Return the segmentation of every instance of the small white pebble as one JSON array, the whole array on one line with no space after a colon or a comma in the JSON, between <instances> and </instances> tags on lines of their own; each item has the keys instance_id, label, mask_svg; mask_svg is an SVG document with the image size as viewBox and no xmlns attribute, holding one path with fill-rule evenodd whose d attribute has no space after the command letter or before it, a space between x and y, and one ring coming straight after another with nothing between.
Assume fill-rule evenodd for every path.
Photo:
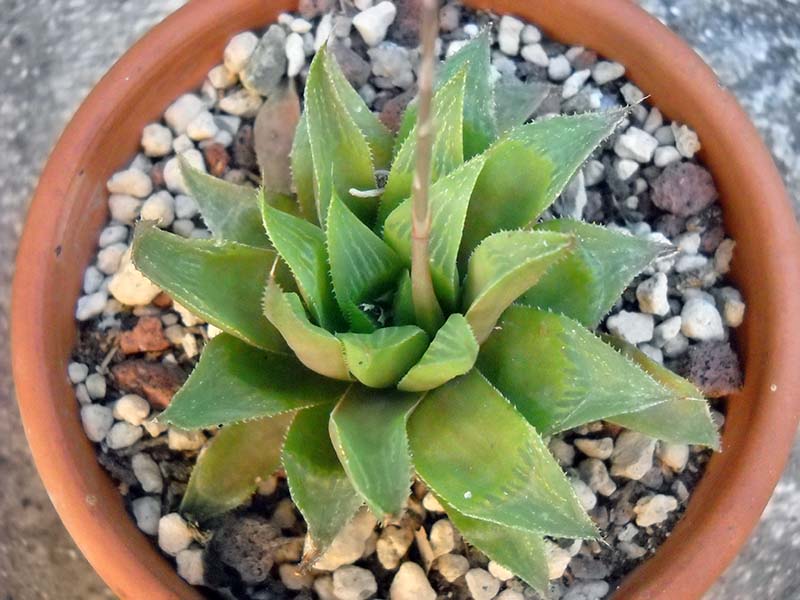
<instances>
[{"instance_id":1,"label":"small white pebble","mask_svg":"<svg viewBox=\"0 0 800 600\"><path fill-rule=\"evenodd\" d=\"M93 403L86 388L85 384L81 383L76 385L74 389L76 398L81 406Z\"/></svg>"},{"instance_id":2,"label":"small white pebble","mask_svg":"<svg viewBox=\"0 0 800 600\"><path fill-rule=\"evenodd\" d=\"M108 299L106 291L100 291L95 293L82 296L78 299L75 315L76 320L81 321L86 321L96 317L102 314Z\"/></svg>"},{"instance_id":3,"label":"small white pebble","mask_svg":"<svg viewBox=\"0 0 800 600\"><path fill-rule=\"evenodd\" d=\"M353 17L352 24L357 30L368 46L374 47L385 39L389 26L393 23L397 13L395 3L385 0L376 5L358 13Z\"/></svg>"},{"instance_id":4,"label":"small white pebble","mask_svg":"<svg viewBox=\"0 0 800 600\"><path fill-rule=\"evenodd\" d=\"M584 438L578 438L574 440L574 445L583 453L587 456L603 460L608 459L612 454L614 446L613 439L608 437L598 439Z\"/></svg>"},{"instance_id":5,"label":"small white pebble","mask_svg":"<svg viewBox=\"0 0 800 600\"><path fill-rule=\"evenodd\" d=\"M126 241L128 236L128 228L123 225L109 225L102 230L99 239L98 245L102 248L118 243Z\"/></svg>"},{"instance_id":6,"label":"small white pebble","mask_svg":"<svg viewBox=\"0 0 800 600\"><path fill-rule=\"evenodd\" d=\"M143 128L141 140L141 145L146 156L151 157L161 157L167 155L170 151L172 145L173 137L172 131L168 128L158 123L151 123Z\"/></svg>"},{"instance_id":7,"label":"small white pebble","mask_svg":"<svg viewBox=\"0 0 800 600\"><path fill-rule=\"evenodd\" d=\"M657 447L656 454L663 464L676 472L681 472L687 465L689 457L689 446L686 444L673 443L660 441Z\"/></svg>"},{"instance_id":8,"label":"small white pebble","mask_svg":"<svg viewBox=\"0 0 800 600\"><path fill-rule=\"evenodd\" d=\"M172 427L168 429L168 445L170 449L177 451L190 451L199 450L204 444L206 440L205 436L202 431L196 430L189 431Z\"/></svg>"},{"instance_id":9,"label":"small white pebble","mask_svg":"<svg viewBox=\"0 0 800 600\"><path fill-rule=\"evenodd\" d=\"M503 15L499 21L497 41L501 52L509 56L515 56L519 53L520 37L525 24L517 18L507 15Z\"/></svg>"},{"instance_id":10,"label":"small white pebble","mask_svg":"<svg viewBox=\"0 0 800 600\"><path fill-rule=\"evenodd\" d=\"M678 506L678 502L674 497L657 493L656 495L644 497L639 499L633 509L636 514L636 524L642 527L648 527L662 522L666 520L670 512L676 510Z\"/></svg>"},{"instance_id":11,"label":"small white pebble","mask_svg":"<svg viewBox=\"0 0 800 600\"><path fill-rule=\"evenodd\" d=\"M625 73L625 67L619 63L606 61L599 61L592 67L592 77L597 85L603 85L622 77Z\"/></svg>"},{"instance_id":12,"label":"small white pebble","mask_svg":"<svg viewBox=\"0 0 800 600\"><path fill-rule=\"evenodd\" d=\"M501 592L496 598L496 600L525 600L524 595L520 592L510 588Z\"/></svg>"},{"instance_id":13,"label":"small white pebble","mask_svg":"<svg viewBox=\"0 0 800 600\"><path fill-rule=\"evenodd\" d=\"M135 394L126 394L121 397L115 402L113 410L114 417L119 420L123 420L133 425L141 425L149 415L150 411L150 406L149 402L140 396Z\"/></svg>"},{"instance_id":14,"label":"small white pebble","mask_svg":"<svg viewBox=\"0 0 800 600\"><path fill-rule=\"evenodd\" d=\"M160 500L152 496L143 496L132 501L132 511L137 525L140 530L148 535L154 536L158 534L159 520L161 516L161 505Z\"/></svg>"},{"instance_id":15,"label":"small white pebble","mask_svg":"<svg viewBox=\"0 0 800 600\"><path fill-rule=\"evenodd\" d=\"M488 566L488 571L495 577L501 581L506 581L514 577L514 573L510 570L506 568L494 561L490 559Z\"/></svg>"},{"instance_id":16,"label":"small white pebble","mask_svg":"<svg viewBox=\"0 0 800 600\"><path fill-rule=\"evenodd\" d=\"M161 493L163 486L163 478L159 467L155 460L149 455L144 453L137 453L132 457L131 464L134 474L145 492L150 493Z\"/></svg>"},{"instance_id":17,"label":"small white pebble","mask_svg":"<svg viewBox=\"0 0 800 600\"><path fill-rule=\"evenodd\" d=\"M290 26L291 31L302 35L311 31L313 26L310 22L303 18L294 18Z\"/></svg>"},{"instance_id":18,"label":"small white pebble","mask_svg":"<svg viewBox=\"0 0 800 600\"><path fill-rule=\"evenodd\" d=\"M641 282L636 289L636 295L640 311L651 314L663 316L669 313L670 307L668 300L668 281L667 276L663 273L659 272L651 277Z\"/></svg>"},{"instance_id":19,"label":"small white pebble","mask_svg":"<svg viewBox=\"0 0 800 600\"><path fill-rule=\"evenodd\" d=\"M123 421L117 421L111 428L106 437L106 443L110 449L120 449L129 447L138 441L142 437L144 432L142 428Z\"/></svg>"},{"instance_id":20,"label":"small white pebble","mask_svg":"<svg viewBox=\"0 0 800 600\"><path fill-rule=\"evenodd\" d=\"M132 225L138 216L142 201L129 195L117 194L112 194L109 198L108 203L111 216L114 221L127 225Z\"/></svg>"},{"instance_id":21,"label":"small white pebble","mask_svg":"<svg viewBox=\"0 0 800 600\"><path fill-rule=\"evenodd\" d=\"M625 181L629 180L639 169L639 163L630 159L619 159L614 162L614 167L616 175L618 176L620 180Z\"/></svg>"},{"instance_id":22,"label":"small white pebble","mask_svg":"<svg viewBox=\"0 0 800 600\"><path fill-rule=\"evenodd\" d=\"M468 589L474 600L492 600L498 593L500 586L500 581L484 569L474 568L469 570L465 577Z\"/></svg>"},{"instance_id":23,"label":"small white pebble","mask_svg":"<svg viewBox=\"0 0 800 600\"><path fill-rule=\"evenodd\" d=\"M657 347L647 343L643 343L638 346L639 350L649 358L654 361L660 364L663 364L664 357L661 349Z\"/></svg>"},{"instance_id":24,"label":"small white pebble","mask_svg":"<svg viewBox=\"0 0 800 600\"><path fill-rule=\"evenodd\" d=\"M87 376L85 382L89 394L92 399L101 399L105 397L107 389L107 383L105 377L98 373L94 373Z\"/></svg>"},{"instance_id":25,"label":"small white pebble","mask_svg":"<svg viewBox=\"0 0 800 600\"><path fill-rule=\"evenodd\" d=\"M305 64L305 52L303 39L300 34L295 32L288 35L286 39L285 48L285 53L287 60L287 76L291 78L297 76L301 71Z\"/></svg>"},{"instance_id":26,"label":"small white pebble","mask_svg":"<svg viewBox=\"0 0 800 600\"><path fill-rule=\"evenodd\" d=\"M644 99L644 93L637 87L631 83L626 83L621 87L620 91L623 96L626 102L630 105L636 104Z\"/></svg>"},{"instance_id":27,"label":"small white pebble","mask_svg":"<svg viewBox=\"0 0 800 600\"><path fill-rule=\"evenodd\" d=\"M68 375L71 383L76 384L83 382L89 374L89 368L86 364L77 362L71 362L68 366Z\"/></svg>"},{"instance_id":28,"label":"small white pebble","mask_svg":"<svg viewBox=\"0 0 800 600\"><path fill-rule=\"evenodd\" d=\"M558 55L558 56L551 58L548 65L548 77L552 80L558 82L566 80L572 72L572 67L567 58L563 55Z\"/></svg>"},{"instance_id":29,"label":"small white pebble","mask_svg":"<svg viewBox=\"0 0 800 600\"><path fill-rule=\"evenodd\" d=\"M647 118L643 124L642 127L645 131L651 134L654 134L656 130L663 125L663 115L657 107L653 107L649 112Z\"/></svg>"},{"instance_id":30,"label":"small white pebble","mask_svg":"<svg viewBox=\"0 0 800 600\"><path fill-rule=\"evenodd\" d=\"M90 265L84 273L83 284L83 292L86 294L92 294L98 291L101 287L106 276L94 265Z\"/></svg>"},{"instance_id":31,"label":"small white pebble","mask_svg":"<svg viewBox=\"0 0 800 600\"><path fill-rule=\"evenodd\" d=\"M672 122L671 127L675 141L676 148L681 155L686 158L691 158L702 148L697 134L687 126Z\"/></svg>"},{"instance_id":32,"label":"small white pebble","mask_svg":"<svg viewBox=\"0 0 800 600\"><path fill-rule=\"evenodd\" d=\"M433 493L428 492L423 499L422 504L425 509L431 512L438 513L444 513L445 511L443 507Z\"/></svg>"},{"instance_id":33,"label":"small white pebble","mask_svg":"<svg viewBox=\"0 0 800 600\"><path fill-rule=\"evenodd\" d=\"M469 562L466 557L459 554L454 554L450 553L438 557L435 563L435 567L448 582L452 582L466 574L470 567Z\"/></svg>"},{"instance_id":34,"label":"small white pebble","mask_svg":"<svg viewBox=\"0 0 800 600\"><path fill-rule=\"evenodd\" d=\"M249 31L245 31L236 35L229 41L224 50L224 64L229 71L234 74L238 74L246 65L257 45L259 40L255 34Z\"/></svg>"},{"instance_id":35,"label":"small white pebble","mask_svg":"<svg viewBox=\"0 0 800 600\"><path fill-rule=\"evenodd\" d=\"M99 442L103 440L111 428L114 421L111 409L105 406L98 404L89 404L81 407L80 413L83 427L86 434L89 439L94 442Z\"/></svg>"},{"instance_id":36,"label":"small white pebble","mask_svg":"<svg viewBox=\"0 0 800 600\"><path fill-rule=\"evenodd\" d=\"M128 248L126 244L122 243L115 243L101 249L97 255L97 268L107 275L112 275L119 270L122 258Z\"/></svg>"},{"instance_id":37,"label":"small white pebble","mask_svg":"<svg viewBox=\"0 0 800 600\"><path fill-rule=\"evenodd\" d=\"M245 118L252 118L256 116L263 102L262 98L259 94L246 89L240 89L227 95L219 101L219 108L228 114Z\"/></svg>"},{"instance_id":38,"label":"small white pebble","mask_svg":"<svg viewBox=\"0 0 800 600\"><path fill-rule=\"evenodd\" d=\"M158 545L165 553L174 556L189 547L193 539L192 533L185 521L178 513L170 513L160 518L158 525Z\"/></svg>"},{"instance_id":39,"label":"small white pebble","mask_svg":"<svg viewBox=\"0 0 800 600\"><path fill-rule=\"evenodd\" d=\"M542 35L539 29L533 25L527 24L523 27L520 38L523 44L532 44L540 42L542 38Z\"/></svg>"},{"instance_id":40,"label":"small white pebble","mask_svg":"<svg viewBox=\"0 0 800 600\"><path fill-rule=\"evenodd\" d=\"M207 75L209 81L214 88L220 90L225 90L235 85L238 79L237 75L228 69L223 63L212 68Z\"/></svg>"},{"instance_id":41,"label":"small white pebble","mask_svg":"<svg viewBox=\"0 0 800 600\"><path fill-rule=\"evenodd\" d=\"M174 133L179 135L185 133L187 127L192 120L200 113L206 110L206 105L200 97L194 94L184 94L172 103L166 110L164 114L164 120Z\"/></svg>"},{"instance_id":42,"label":"small white pebble","mask_svg":"<svg viewBox=\"0 0 800 600\"><path fill-rule=\"evenodd\" d=\"M564 82L562 90L562 98L567 99L571 98L579 92L591 75L591 71L588 69L584 69L572 73Z\"/></svg>"},{"instance_id":43,"label":"small white pebble","mask_svg":"<svg viewBox=\"0 0 800 600\"><path fill-rule=\"evenodd\" d=\"M192 120L187 126L186 133L191 140L198 141L206 140L214 137L219 130L218 126L213 115L207 110L201 112L196 116Z\"/></svg>"},{"instance_id":44,"label":"small white pebble","mask_svg":"<svg viewBox=\"0 0 800 600\"><path fill-rule=\"evenodd\" d=\"M636 312L623 311L611 316L606 320L606 326L612 334L631 344L636 344L651 341L654 329L654 323L652 315Z\"/></svg>"},{"instance_id":45,"label":"small white pebble","mask_svg":"<svg viewBox=\"0 0 800 600\"><path fill-rule=\"evenodd\" d=\"M658 146L658 141L648 133L641 129L636 127L629 127L625 132L617 138L613 148L616 155L623 159L627 159L634 160L640 163L648 163L653 157L655 151Z\"/></svg>"},{"instance_id":46,"label":"small white pebble","mask_svg":"<svg viewBox=\"0 0 800 600\"><path fill-rule=\"evenodd\" d=\"M162 190L150 196L144 203L141 210L141 218L145 221L153 221L161 228L166 228L170 226L174 220L175 216L174 207L174 198L168 191Z\"/></svg>"},{"instance_id":47,"label":"small white pebble","mask_svg":"<svg viewBox=\"0 0 800 600\"><path fill-rule=\"evenodd\" d=\"M538 43L524 45L520 53L520 54L524 60L540 67L548 67L550 60L542 46Z\"/></svg>"},{"instance_id":48,"label":"small white pebble","mask_svg":"<svg viewBox=\"0 0 800 600\"><path fill-rule=\"evenodd\" d=\"M702 298L692 298L686 302L681 312L682 323L681 331L686 337L700 341L717 340L723 340L725 333L720 313L714 305Z\"/></svg>"},{"instance_id":49,"label":"small white pebble","mask_svg":"<svg viewBox=\"0 0 800 600\"><path fill-rule=\"evenodd\" d=\"M191 585L204 585L204 571L203 550L198 548L181 550L176 557L177 569L178 575Z\"/></svg>"},{"instance_id":50,"label":"small white pebble","mask_svg":"<svg viewBox=\"0 0 800 600\"><path fill-rule=\"evenodd\" d=\"M653 161L655 165L660 168L663 168L681 159L680 153L678 151L674 146L661 146L655 149Z\"/></svg>"},{"instance_id":51,"label":"small white pebble","mask_svg":"<svg viewBox=\"0 0 800 600\"><path fill-rule=\"evenodd\" d=\"M176 154L181 154L187 151L195 148L193 140L188 135L184 133L176 137L173 141L173 152Z\"/></svg>"},{"instance_id":52,"label":"small white pebble","mask_svg":"<svg viewBox=\"0 0 800 600\"><path fill-rule=\"evenodd\" d=\"M182 194L175 195L174 202L175 216L179 219L191 219L198 214L199 210L197 203L192 197Z\"/></svg>"},{"instance_id":53,"label":"small white pebble","mask_svg":"<svg viewBox=\"0 0 800 600\"><path fill-rule=\"evenodd\" d=\"M451 552L455 547L456 533L452 523L449 519L440 519L433 524L429 537L432 549L435 557Z\"/></svg>"},{"instance_id":54,"label":"small white pebble","mask_svg":"<svg viewBox=\"0 0 800 600\"><path fill-rule=\"evenodd\" d=\"M152 190L152 182L148 174L136 168L131 168L113 174L106 184L107 190L112 194L121 194L141 198L148 196Z\"/></svg>"},{"instance_id":55,"label":"small white pebble","mask_svg":"<svg viewBox=\"0 0 800 600\"><path fill-rule=\"evenodd\" d=\"M414 562L405 562L400 567L393 579L390 588L389 600L434 600L438 597L429 582L425 573L420 565Z\"/></svg>"},{"instance_id":56,"label":"small white pebble","mask_svg":"<svg viewBox=\"0 0 800 600\"><path fill-rule=\"evenodd\" d=\"M333 591L337 599L342 600L362 600L372 597L377 591L377 582L372 572L367 569L352 565L348 565L337 568L332 575L333 581Z\"/></svg>"}]
</instances>

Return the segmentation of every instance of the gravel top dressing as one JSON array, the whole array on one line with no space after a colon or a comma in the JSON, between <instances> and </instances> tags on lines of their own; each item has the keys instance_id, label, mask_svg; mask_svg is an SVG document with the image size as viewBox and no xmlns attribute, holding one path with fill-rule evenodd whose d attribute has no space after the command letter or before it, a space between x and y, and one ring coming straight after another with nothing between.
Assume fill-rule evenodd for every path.
<instances>
[{"instance_id":1,"label":"gravel top dressing","mask_svg":"<svg viewBox=\"0 0 800 600\"><path fill-rule=\"evenodd\" d=\"M418 481L400 520L382 528L365 508L342 532L311 571L298 570L306 527L290 498L281 472L263 481L251 503L198 529L176 512L196 457L214 431L182 431L154 420L192 370L206 341L219 332L173 301L134 269L129 250L135 220L142 218L184 237L210 237L181 176L177 154L195 167L232 182L258 185L259 179L252 122L264 100L286 74L303 83L311 57L326 39L352 85L389 128L396 129L405 107L416 94L418 16L407 2L343 1L344 11L326 12L332 2L304 0L299 15L284 15L266 33L242 32L233 38L200 91L179 97L164 113L163 122L149 124L142 132L141 153L108 181L110 220L100 235L95 263L87 268L76 314L81 333L68 374L75 388L85 433L96 445L98 460L115 479L139 528L175 562L178 573L189 583L205 587L210 597L431 600L437 597L514 600L539 597L532 589L465 543L432 494ZM600 327L693 381L710 399L725 396L741 384L741 370L729 337L745 316L742 295L725 281L735 244L726 237L712 177L696 158L701 142L689 127L666 119L625 76L625 68L581 47L569 47L547 40L534 25L449 4L441 8L441 57L450 56L487 25L495 34L492 59L495 77L550 83L531 112L532 118L634 105L626 121L578 172L544 218L571 217L675 246L675 254L658 259L635 279ZM551 437L548 447L569 476L580 501L600 530L600 541L547 540L552 598L591 600L606 597L626 574L653 553L678 521L711 453L703 448L659 441L605 422L597 422ZM724 420L720 406L712 413L720 425Z\"/></svg>"}]
</instances>

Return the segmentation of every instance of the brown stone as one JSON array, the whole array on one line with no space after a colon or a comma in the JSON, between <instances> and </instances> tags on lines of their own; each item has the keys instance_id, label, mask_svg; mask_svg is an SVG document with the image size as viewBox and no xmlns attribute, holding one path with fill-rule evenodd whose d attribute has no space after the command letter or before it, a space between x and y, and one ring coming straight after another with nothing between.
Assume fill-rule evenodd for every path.
<instances>
[{"instance_id":1,"label":"brown stone","mask_svg":"<svg viewBox=\"0 0 800 600\"><path fill-rule=\"evenodd\" d=\"M186 379L185 373L177 366L148 361L141 359L132 359L118 364L112 367L112 374L121 390L142 395L149 401L154 408L165 409L174 395Z\"/></svg>"},{"instance_id":2,"label":"brown stone","mask_svg":"<svg viewBox=\"0 0 800 600\"><path fill-rule=\"evenodd\" d=\"M216 177L222 177L227 169L230 162L230 156L224 145L217 143L212 143L205 146L203 153L206 165L210 174Z\"/></svg>"},{"instance_id":3,"label":"brown stone","mask_svg":"<svg viewBox=\"0 0 800 600\"><path fill-rule=\"evenodd\" d=\"M298 10L303 17L307 19L312 19L320 15L329 11L334 6L334 0L300 0L298 6Z\"/></svg>"},{"instance_id":4,"label":"brown stone","mask_svg":"<svg viewBox=\"0 0 800 600\"><path fill-rule=\"evenodd\" d=\"M694 163L682 162L668 166L653 184L652 200L655 205L663 210L676 215L685 217L695 215L713 203L719 197L710 173L705 169Z\"/></svg>"},{"instance_id":5,"label":"brown stone","mask_svg":"<svg viewBox=\"0 0 800 600\"><path fill-rule=\"evenodd\" d=\"M164 171L165 165L165 161L161 161L152 165L149 173L154 189L162 188L165 186Z\"/></svg>"},{"instance_id":6,"label":"brown stone","mask_svg":"<svg viewBox=\"0 0 800 600\"><path fill-rule=\"evenodd\" d=\"M687 357L682 369L683 374L693 383L708 397L715 398L722 397L737 391L742 387L743 377L738 357L729 342L704 342L690 346Z\"/></svg>"},{"instance_id":7,"label":"brown stone","mask_svg":"<svg viewBox=\"0 0 800 600\"><path fill-rule=\"evenodd\" d=\"M419 44L419 37L421 18L421 0L393 0L397 10L397 14L395 19L389 30L389 38L401 44L409 46L415 46Z\"/></svg>"},{"instance_id":8,"label":"brown stone","mask_svg":"<svg viewBox=\"0 0 800 600\"><path fill-rule=\"evenodd\" d=\"M170 341L164 336L162 323L158 317L152 316L146 316L140 318L134 328L128 331L122 332L119 338L119 345L123 354L133 354L141 352L160 352L170 348Z\"/></svg>"},{"instance_id":9,"label":"brown stone","mask_svg":"<svg viewBox=\"0 0 800 600\"><path fill-rule=\"evenodd\" d=\"M401 123L404 111L416 94L416 85L410 89L396 96L385 103L380 113L379 117L382 123L393 132L398 132Z\"/></svg>"},{"instance_id":10,"label":"brown stone","mask_svg":"<svg viewBox=\"0 0 800 600\"><path fill-rule=\"evenodd\" d=\"M168 308L172 306L172 299L167 293L162 291L150 302L154 305L159 308L164 309Z\"/></svg>"},{"instance_id":11,"label":"brown stone","mask_svg":"<svg viewBox=\"0 0 800 600\"><path fill-rule=\"evenodd\" d=\"M244 125L239 130L236 135L233 145L233 156L236 163L239 167L249 170L253 170L257 168L257 159L254 144L254 140L253 127L249 125Z\"/></svg>"}]
</instances>

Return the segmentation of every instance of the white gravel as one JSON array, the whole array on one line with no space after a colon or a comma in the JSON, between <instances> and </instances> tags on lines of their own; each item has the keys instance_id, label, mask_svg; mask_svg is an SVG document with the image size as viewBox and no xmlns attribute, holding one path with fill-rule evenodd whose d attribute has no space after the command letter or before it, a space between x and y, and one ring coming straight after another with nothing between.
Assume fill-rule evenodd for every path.
<instances>
[{"instance_id":1,"label":"white gravel","mask_svg":"<svg viewBox=\"0 0 800 600\"><path fill-rule=\"evenodd\" d=\"M376 5L360 12L353 17L352 24L359 33L368 46L375 46L385 39L389 26L393 23L397 13L397 9L393 2L385 0Z\"/></svg>"},{"instance_id":2,"label":"white gravel","mask_svg":"<svg viewBox=\"0 0 800 600\"><path fill-rule=\"evenodd\" d=\"M138 527L140 530L149 535L154 536L158 534L159 526L159 520L161 516L161 504L158 498L151 496L143 496L132 501L132 511Z\"/></svg>"},{"instance_id":3,"label":"white gravel","mask_svg":"<svg viewBox=\"0 0 800 600\"><path fill-rule=\"evenodd\" d=\"M393 579L390 588L390 600L436 600L436 593L429 582L426 575L421 566L413 562L405 562L400 567Z\"/></svg>"},{"instance_id":4,"label":"white gravel","mask_svg":"<svg viewBox=\"0 0 800 600\"><path fill-rule=\"evenodd\" d=\"M163 478L159 467L155 460L147 454L139 452L133 456L131 462L134 474L145 492L160 494L163 488Z\"/></svg>"},{"instance_id":5,"label":"white gravel","mask_svg":"<svg viewBox=\"0 0 800 600\"><path fill-rule=\"evenodd\" d=\"M112 411L110 408L100 404L90 404L81 407L80 415L84 430L87 436L91 441L99 443L106 437L114 422Z\"/></svg>"},{"instance_id":6,"label":"white gravel","mask_svg":"<svg viewBox=\"0 0 800 600\"><path fill-rule=\"evenodd\" d=\"M175 556L180 552L189 547L193 539L193 534L189 527L182 517L177 513L170 513L160 518L158 525L158 544L161 549L168 554Z\"/></svg>"}]
</instances>

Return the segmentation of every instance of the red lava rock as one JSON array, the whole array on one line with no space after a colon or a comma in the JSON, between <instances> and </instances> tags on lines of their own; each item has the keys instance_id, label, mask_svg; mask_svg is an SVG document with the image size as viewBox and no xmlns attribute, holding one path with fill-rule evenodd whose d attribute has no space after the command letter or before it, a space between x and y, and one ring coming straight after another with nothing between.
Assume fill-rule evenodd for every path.
<instances>
[{"instance_id":1,"label":"red lava rock","mask_svg":"<svg viewBox=\"0 0 800 600\"><path fill-rule=\"evenodd\" d=\"M124 391L143 395L151 404L154 408L165 409L174 395L186 379L186 374L177 366L148 361L141 359L132 359L118 364L112 367L112 373L119 387Z\"/></svg>"},{"instance_id":2,"label":"red lava rock","mask_svg":"<svg viewBox=\"0 0 800 600\"><path fill-rule=\"evenodd\" d=\"M404 110L417 93L415 85L412 88L396 96L385 103L380 113L379 118L384 125L393 132L397 132L401 123Z\"/></svg>"},{"instance_id":3,"label":"red lava rock","mask_svg":"<svg viewBox=\"0 0 800 600\"><path fill-rule=\"evenodd\" d=\"M151 179L154 188L160 188L165 186L164 171L165 165L165 161L161 161L152 165L149 175Z\"/></svg>"},{"instance_id":4,"label":"red lava rock","mask_svg":"<svg viewBox=\"0 0 800 600\"><path fill-rule=\"evenodd\" d=\"M298 10L303 17L307 19L312 19L320 15L329 11L334 6L334 0L299 0Z\"/></svg>"},{"instance_id":5,"label":"red lava rock","mask_svg":"<svg viewBox=\"0 0 800 600\"><path fill-rule=\"evenodd\" d=\"M230 160L230 156L226 149L222 144L216 143L210 143L203 150L204 157L209 173L216 177L222 177L228 167Z\"/></svg>"},{"instance_id":6,"label":"red lava rock","mask_svg":"<svg viewBox=\"0 0 800 600\"><path fill-rule=\"evenodd\" d=\"M721 225L715 225L704 232L701 236L701 251L707 254L713 254L725 237L724 227Z\"/></svg>"},{"instance_id":7,"label":"red lava rock","mask_svg":"<svg viewBox=\"0 0 800 600\"><path fill-rule=\"evenodd\" d=\"M390 38L393 40L405 45L415 46L419 44L419 37L421 18L421 0L393 0L397 10L396 17L390 29Z\"/></svg>"},{"instance_id":8,"label":"red lava rock","mask_svg":"<svg viewBox=\"0 0 800 600\"><path fill-rule=\"evenodd\" d=\"M240 168L251 170L257 168L257 159L254 144L253 126L245 125L240 128L236 135L233 145L233 156L236 163Z\"/></svg>"},{"instance_id":9,"label":"red lava rock","mask_svg":"<svg viewBox=\"0 0 800 600\"><path fill-rule=\"evenodd\" d=\"M332 51L345 76L354 88L361 88L367 81L371 72L371 68L368 62L366 61L357 53L337 40L329 44L329 47Z\"/></svg>"},{"instance_id":10,"label":"red lava rock","mask_svg":"<svg viewBox=\"0 0 800 600\"><path fill-rule=\"evenodd\" d=\"M166 350L170 347L170 341L164 336L162 322L158 317L150 316L146 316L139 319L135 327L129 331L122 332L119 338L119 343L121 351L125 354L133 354L141 352L158 352Z\"/></svg>"},{"instance_id":11,"label":"red lava rock","mask_svg":"<svg viewBox=\"0 0 800 600\"><path fill-rule=\"evenodd\" d=\"M717 199L718 194L710 174L707 170L693 163L683 162L668 166L658 178L653 182L652 202L661 209L676 215L685 217L696 214L710 205Z\"/></svg>"},{"instance_id":12,"label":"red lava rock","mask_svg":"<svg viewBox=\"0 0 800 600\"><path fill-rule=\"evenodd\" d=\"M159 308L165 309L171 307L172 303L172 299L167 293L162 291L150 302L155 306Z\"/></svg>"},{"instance_id":13,"label":"red lava rock","mask_svg":"<svg viewBox=\"0 0 800 600\"><path fill-rule=\"evenodd\" d=\"M742 387L743 377L737 354L728 342L703 342L689 347L688 356L682 370L685 376L701 390L707 397L716 398L728 395L737 391Z\"/></svg>"}]
</instances>

